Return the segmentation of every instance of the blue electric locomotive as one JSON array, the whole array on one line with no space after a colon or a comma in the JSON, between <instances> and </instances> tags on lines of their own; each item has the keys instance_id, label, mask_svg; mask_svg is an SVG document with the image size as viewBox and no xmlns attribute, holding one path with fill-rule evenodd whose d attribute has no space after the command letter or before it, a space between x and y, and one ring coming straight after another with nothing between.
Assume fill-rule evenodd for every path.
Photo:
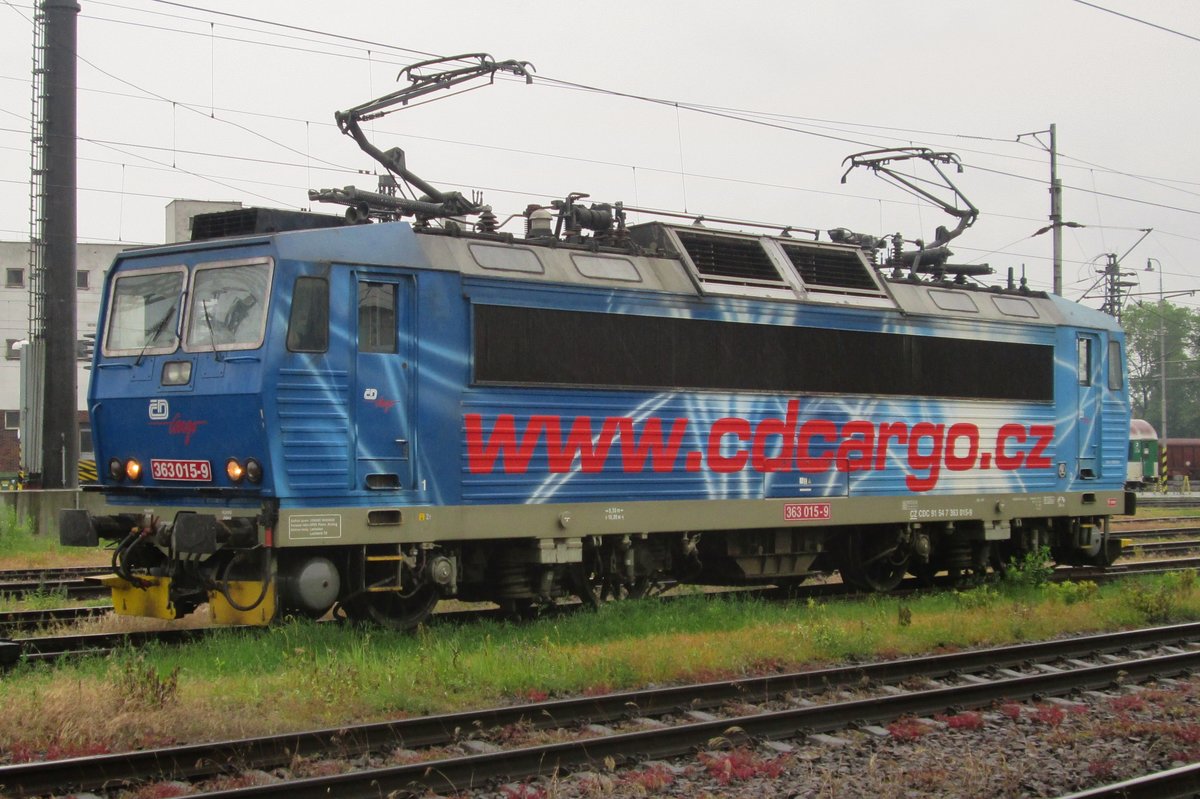
<instances>
[{"instance_id":1,"label":"blue electric locomotive","mask_svg":"<svg viewBox=\"0 0 1200 799\"><path fill-rule=\"evenodd\" d=\"M491 211L427 186L418 202L338 189L350 222L412 214L417 223L344 224L343 218L250 209L197 218L193 242L120 254L106 280L88 403L107 511L65 511L61 539L80 546L115 540L114 574L109 578L118 612L172 618L209 602L218 622L266 623L284 611L320 615L338 605L350 616L403 627L418 623L441 597L493 601L517 609L576 593L590 602L676 581L773 584L836 570L857 586L887 590L905 575L975 572L1046 545L1061 563L1106 563L1120 550L1107 529L1111 515L1130 511L1133 497L1124 492L1129 415L1122 332L1111 317L1052 295L1011 286L971 289L945 265L944 233L923 253L936 265L923 279L918 257L897 252L888 272L870 256L870 245L656 222L627 226L621 206L582 206L579 194L528 212L522 237L498 232ZM399 151L378 154L410 183ZM338 120L362 143L359 113ZM522 64L479 62L524 75Z\"/></svg>"}]
</instances>

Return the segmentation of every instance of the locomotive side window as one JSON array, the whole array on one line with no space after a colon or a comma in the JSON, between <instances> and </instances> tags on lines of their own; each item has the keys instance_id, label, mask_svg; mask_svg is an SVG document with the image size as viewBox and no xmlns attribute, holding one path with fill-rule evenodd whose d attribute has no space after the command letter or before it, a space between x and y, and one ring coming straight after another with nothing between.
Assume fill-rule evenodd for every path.
<instances>
[{"instance_id":1,"label":"locomotive side window","mask_svg":"<svg viewBox=\"0 0 1200 799\"><path fill-rule=\"evenodd\" d=\"M1123 359L1121 356L1121 346L1119 341L1110 341L1108 345L1108 388L1115 391L1122 390L1124 381L1123 366Z\"/></svg>"},{"instance_id":2,"label":"locomotive side window","mask_svg":"<svg viewBox=\"0 0 1200 799\"><path fill-rule=\"evenodd\" d=\"M292 295L292 304L289 320L287 343L288 351L299 352L324 352L328 351L329 333L329 293L327 279L315 277L297 277Z\"/></svg>"},{"instance_id":3,"label":"locomotive side window","mask_svg":"<svg viewBox=\"0 0 1200 799\"><path fill-rule=\"evenodd\" d=\"M1090 338L1079 338L1077 341L1077 369L1078 381L1081 386L1090 386L1092 383L1092 342Z\"/></svg>"},{"instance_id":4,"label":"locomotive side window","mask_svg":"<svg viewBox=\"0 0 1200 799\"><path fill-rule=\"evenodd\" d=\"M359 282L358 287L358 347L360 352L395 353L397 349L396 322L396 284L383 283Z\"/></svg>"},{"instance_id":5,"label":"locomotive side window","mask_svg":"<svg viewBox=\"0 0 1200 799\"><path fill-rule=\"evenodd\" d=\"M114 282L109 307L109 318L104 337L103 350L106 355L174 353L178 345L177 327L180 310L180 300L186 272L182 267L161 270L131 272L119 275Z\"/></svg>"},{"instance_id":6,"label":"locomotive side window","mask_svg":"<svg viewBox=\"0 0 1200 799\"><path fill-rule=\"evenodd\" d=\"M188 315L186 349L192 351L249 349L261 346L266 321L265 306L270 282L271 266L269 262L259 261L197 266L193 277L190 304Z\"/></svg>"}]
</instances>

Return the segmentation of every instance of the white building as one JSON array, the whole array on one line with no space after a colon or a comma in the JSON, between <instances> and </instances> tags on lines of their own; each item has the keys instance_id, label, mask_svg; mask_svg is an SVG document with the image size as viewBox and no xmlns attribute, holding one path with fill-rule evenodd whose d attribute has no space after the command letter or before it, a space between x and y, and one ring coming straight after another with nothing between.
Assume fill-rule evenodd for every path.
<instances>
[{"instance_id":1,"label":"white building","mask_svg":"<svg viewBox=\"0 0 1200 799\"><path fill-rule=\"evenodd\" d=\"M4 423L0 436L0 481L12 477L21 463L18 436L22 390L21 379L20 350L28 335L29 301L29 242L0 242L0 337L5 345L4 358L0 360L0 407L3 411ZM77 247L77 342L95 334L105 275L115 256L130 245L80 243ZM166 207L165 241L169 243L189 240L192 218L195 214L242 208L241 203L175 200ZM81 342L77 363L77 408L82 412L80 453L91 453L90 431L83 422L86 418L86 397L89 375L87 359Z\"/></svg>"}]
</instances>

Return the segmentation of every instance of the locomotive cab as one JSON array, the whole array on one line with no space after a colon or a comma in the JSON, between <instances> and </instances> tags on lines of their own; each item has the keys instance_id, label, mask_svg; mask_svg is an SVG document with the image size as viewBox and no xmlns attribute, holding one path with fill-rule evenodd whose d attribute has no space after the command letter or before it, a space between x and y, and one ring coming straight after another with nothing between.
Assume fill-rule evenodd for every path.
<instances>
[{"instance_id":1,"label":"locomotive cab","mask_svg":"<svg viewBox=\"0 0 1200 799\"><path fill-rule=\"evenodd\" d=\"M225 621L263 620L274 614L274 600L267 589L272 563L260 550L265 531L260 518L263 499L274 493L268 441L264 430L262 397L264 346L270 335L275 259L252 249L214 253L199 247L131 252L119 257L107 280L89 398L90 417L103 431L96 444L102 489L117 513L95 518L83 511L64 512L60 535L65 543L90 543L100 536L117 541L113 554L114 574L104 579L113 589L118 611L171 618L211 601L215 616Z\"/></svg>"}]
</instances>

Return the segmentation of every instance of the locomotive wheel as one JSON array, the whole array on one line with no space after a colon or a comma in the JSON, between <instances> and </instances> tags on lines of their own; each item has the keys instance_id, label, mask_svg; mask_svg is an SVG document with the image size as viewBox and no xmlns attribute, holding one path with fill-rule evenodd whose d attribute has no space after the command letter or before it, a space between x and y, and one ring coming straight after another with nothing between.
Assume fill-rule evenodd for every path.
<instances>
[{"instance_id":1,"label":"locomotive wheel","mask_svg":"<svg viewBox=\"0 0 1200 799\"><path fill-rule=\"evenodd\" d=\"M343 604L347 617L353 621L368 622L392 629L403 631L412 630L427 619L431 614L440 597L436 586L425 585L416 589L412 594L403 595L398 592L367 592L352 598Z\"/></svg>"},{"instance_id":2,"label":"locomotive wheel","mask_svg":"<svg viewBox=\"0 0 1200 799\"><path fill-rule=\"evenodd\" d=\"M903 579L908 569L910 558L910 551L899 542L880 535L855 530L844 538L844 549L839 565L839 571L844 581L855 587L865 590L884 592L894 590Z\"/></svg>"}]
</instances>

